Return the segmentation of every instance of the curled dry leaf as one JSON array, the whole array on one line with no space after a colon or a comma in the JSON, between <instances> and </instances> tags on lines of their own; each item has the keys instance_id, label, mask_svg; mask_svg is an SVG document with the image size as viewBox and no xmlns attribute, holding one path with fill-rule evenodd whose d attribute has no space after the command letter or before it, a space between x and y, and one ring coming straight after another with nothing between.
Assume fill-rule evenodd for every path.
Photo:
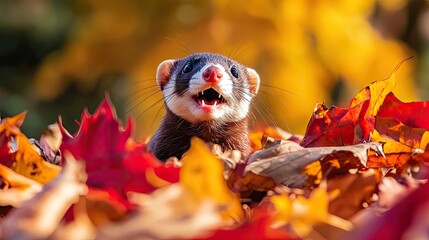
<instances>
[{"instance_id":1,"label":"curled dry leaf","mask_svg":"<svg viewBox=\"0 0 429 240\"><path fill-rule=\"evenodd\" d=\"M355 167L366 162L370 150L382 155L382 143L367 143L350 146L334 147L326 147L304 148L294 142L286 141L270 148L259 151L250 156L249 163L245 169L245 173L252 172L256 174L270 177L276 182L292 187L301 187L311 185L308 181L309 176L304 170L306 166L317 161L322 161L329 156L337 156L339 161L352 161L356 163ZM317 170L312 169L313 172L317 172ZM321 172L322 168L319 168L319 172Z\"/></svg>"},{"instance_id":2,"label":"curled dry leaf","mask_svg":"<svg viewBox=\"0 0 429 240\"><path fill-rule=\"evenodd\" d=\"M221 159L225 164L224 163L225 168L225 172L228 171L232 170L236 168L238 163L239 164L244 163L244 157L242 153L238 150L231 150L223 151L220 145L210 143L208 145L211 150L211 152Z\"/></svg>"},{"instance_id":3,"label":"curled dry leaf","mask_svg":"<svg viewBox=\"0 0 429 240\"><path fill-rule=\"evenodd\" d=\"M53 181L44 187L42 191L38 193L32 198L24 203L21 207L13 210L4 220L0 225L4 239L41 239L46 238L54 232L66 212L73 203L77 202L79 196L87 194L87 188L84 183L86 180L86 175L84 171L84 165L76 161L70 155L66 166L61 174Z\"/></svg>"},{"instance_id":4,"label":"curled dry leaf","mask_svg":"<svg viewBox=\"0 0 429 240\"><path fill-rule=\"evenodd\" d=\"M48 126L48 128L43 131L39 141L32 139L30 139L35 146L36 146L39 153L46 161L57 165L61 165L61 158L59 150L62 141L62 137L59 126L57 123Z\"/></svg>"}]
</instances>

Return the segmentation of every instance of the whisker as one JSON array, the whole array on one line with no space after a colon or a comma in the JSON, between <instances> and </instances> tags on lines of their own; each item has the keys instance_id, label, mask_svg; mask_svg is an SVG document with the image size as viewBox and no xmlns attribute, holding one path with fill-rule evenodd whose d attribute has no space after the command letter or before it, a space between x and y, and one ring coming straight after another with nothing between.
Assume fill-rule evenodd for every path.
<instances>
[{"instance_id":1,"label":"whisker","mask_svg":"<svg viewBox=\"0 0 429 240\"><path fill-rule=\"evenodd\" d=\"M183 47L182 48L176 47L172 47L183 52L189 55L189 54L193 54L195 52L190 45L186 44L186 42L184 38L178 33L176 31L176 37L180 38L179 39L175 39L171 37L164 37L164 39L172 41L172 42L177 44L181 46L179 47ZM182 41L179 41L180 40Z\"/></svg>"},{"instance_id":2,"label":"whisker","mask_svg":"<svg viewBox=\"0 0 429 240\"><path fill-rule=\"evenodd\" d=\"M247 40L243 40L236 51L235 50L235 55L231 58L235 59L239 57L239 55L243 54L241 53L244 52L249 48L248 46L243 49L242 48L247 44Z\"/></svg>"},{"instance_id":3,"label":"whisker","mask_svg":"<svg viewBox=\"0 0 429 240\"><path fill-rule=\"evenodd\" d=\"M150 78L146 79L143 79L135 81L131 82L133 83L128 83L127 86L130 87L140 84L150 81L156 82L156 78Z\"/></svg>"},{"instance_id":4,"label":"whisker","mask_svg":"<svg viewBox=\"0 0 429 240\"><path fill-rule=\"evenodd\" d=\"M283 91L287 93L297 97L300 98L302 97L297 94L293 92L280 87L275 86L267 84L261 83L259 84L264 87L268 87Z\"/></svg>"},{"instance_id":5,"label":"whisker","mask_svg":"<svg viewBox=\"0 0 429 240\"><path fill-rule=\"evenodd\" d=\"M160 99L156 101L156 102L152 104L147 108L137 115L136 120L140 118L141 117L143 113L147 112L148 110L152 108L158 104L165 99L163 98Z\"/></svg>"},{"instance_id":6,"label":"whisker","mask_svg":"<svg viewBox=\"0 0 429 240\"><path fill-rule=\"evenodd\" d=\"M162 104L158 109L157 113L156 114L151 123L149 128L153 128L152 127L155 121L158 117L159 114L163 108Z\"/></svg>"},{"instance_id":7,"label":"whisker","mask_svg":"<svg viewBox=\"0 0 429 240\"><path fill-rule=\"evenodd\" d=\"M264 106L265 107L263 108L268 110L266 111L269 115L272 123L276 126L278 126L277 122L274 117L268 109L270 109L270 108L266 102L262 100L257 96L256 97L252 94L251 97L255 97L255 102L256 101ZM282 102L277 100L278 99L270 94L270 93L263 91L260 92L263 93L276 100L281 106L287 110L288 108ZM276 114L279 118L283 118L285 125L289 132L291 132L290 128L283 116L281 117ZM245 93L242 87L239 91L240 91L244 94L248 94L246 92ZM256 106L256 104L252 104L255 106Z\"/></svg>"},{"instance_id":8,"label":"whisker","mask_svg":"<svg viewBox=\"0 0 429 240\"><path fill-rule=\"evenodd\" d=\"M244 94L243 99L250 103L248 104L253 104L252 101L252 97L247 94L247 93L242 90L244 89L237 88L237 90ZM259 114L264 122L265 125L268 126L270 125L268 123L264 116L264 114L259 110L260 109L256 107L251 110L256 109L256 110ZM274 119L270 113L268 111L267 117L268 115L269 119L273 125L277 126L277 125ZM236 100L234 101L240 101L240 99L237 99L236 96L234 96L232 97ZM248 97L250 98L246 98L246 96Z\"/></svg>"},{"instance_id":9,"label":"whisker","mask_svg":"<svg viewBox=\"0 0 429 240\"><path fill-rule=\"evenodd\" d=\"M132 95L138 94L146 90L151 89L152 89L151 92L155 87L155 90L158 90L158 86L156 85L151 85L153 86L143 87L145 88L140 88L137 90L131 92L131 96Z\"/></svg>"},{"instance_id":10,"label":"whisker","mask_svg":"<svg viewBox=\"0 0 429 240\"><path fill-rule=\"evenodd\" d=\"M153 90L149 92L151 93L151 94L138 102L136 104L132 103L135 101L139 99L139 98L145 96L143 95L138 97L132 100L130 103L126 104L126 108L127 107L132 104L134 104L131 108L127 110L127 113L129 113L145 101L155 95L161 92Z\"/></svg>"}]
</instances>

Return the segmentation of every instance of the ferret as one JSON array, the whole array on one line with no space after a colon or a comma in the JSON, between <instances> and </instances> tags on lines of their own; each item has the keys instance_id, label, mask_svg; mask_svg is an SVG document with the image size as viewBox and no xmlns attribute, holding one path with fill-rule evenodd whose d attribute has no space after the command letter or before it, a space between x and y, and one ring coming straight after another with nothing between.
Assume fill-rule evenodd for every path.
<instances>
[{"instance_id":1,"label":"ferret","mask_svg":"<svg viewBox=\"0 0 429 240\"><path fill-rule=\"evenodd\" d=\"M159 127L149 142L149 149L159 160L164 161L171 157L181 158L184 153L190 148L190 139L194 136L198 137L207 142L220 145L223 150L240 150L245 156L251 153L248 125L248 119L251 102L258 92L260 81L259 75L256 71L222 55L209 53L196 53L181 59L167 60L160 63L157 69L156 81L163 94L166 113Z\"/></svg>"}]
</instances>

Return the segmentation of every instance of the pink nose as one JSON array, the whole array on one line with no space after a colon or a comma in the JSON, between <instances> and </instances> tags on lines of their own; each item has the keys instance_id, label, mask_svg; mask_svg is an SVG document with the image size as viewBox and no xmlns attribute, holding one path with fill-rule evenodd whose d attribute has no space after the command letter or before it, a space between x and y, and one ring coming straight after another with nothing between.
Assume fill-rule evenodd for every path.
<instances>
[{"instance_id":1,"label":"pink nose","mask_svg":"<svg viewBox=\"0 0 429 240\"><path fill-rule=\"evenodd\" d=\"M211 66L205 70L202 75L204 80L207 82L214 83L219 83L222 79L223 74L222 73L220 69L214 66Z\"/></svg>"}]
</instances>

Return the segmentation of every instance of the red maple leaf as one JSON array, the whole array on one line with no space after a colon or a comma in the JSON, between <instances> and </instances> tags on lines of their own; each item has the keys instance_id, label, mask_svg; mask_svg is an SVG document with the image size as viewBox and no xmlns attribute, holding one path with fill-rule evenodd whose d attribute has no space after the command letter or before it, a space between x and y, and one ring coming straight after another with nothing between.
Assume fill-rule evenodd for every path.
<instances>
[{"instance_id":1,"label":"red maple leaf","mask_svg":"<svg viewBox=\"0 0 429 240\"><path fill-rule=\"evenodd\" d=\"M368 109L369 101L366 100L349 109L346 109L333 106L328 109L323 105L318 105L318 107L311 118L301 145L305 147L330 146L339 146L356 144L362 142L362 138L368 138L371 128L370 128L372 121L366 115ZM361 135L358 139L355 134L356 126L359 126L361 130Z\"/></svg>"},{"instance_id":2,"label":"red maple leaf","mask_svg":"<svg viewBox=\"0 0 429 240\"><path fill-rule=\"evenodd\" d=\"M386 96L386 98L379 111L378 116L383 117L390 117L394 118L398 120L409 127L416 128L424 128L429 130L429 101L414 102L406 103L400 101L392 92ZM400 111L397 110L400 109Z\"/></svg>"},{"instance_id":3,"label":"red maple leaf","mask_svg":"<svg viewBox=\"0 0 429 240\"><path fill-rule=\"evenodd\" d=\"M133 127L133 121L129 119L124 128L120 123L107 97L106 97L92 116L87 110L83 111L80 127L74 137L69 134L60 123L63 140L60 149L62 153L69 152L77 159L82 160L86 162L86 171L88 175L87 184L89 188L88 198L93 197L98 200L103 200L114 206L121 212L124 210L130 210L134 207L127 199L126 193L130 191L142 193L149 193L157 189L150 182L147 176L148 171L154 172L159 178L168 182L177 182L179 178L179 168L165 165L160 162L148 151L147 146L143 143L137 144L130 138Z\"/></svg>"},{"instance_id":4,"label":"red maple leaf","mask_svg":"<svg viewBox=\"0 0 429 240\"><path fill-rule=\"evenodd\" d=\"M375 118L380 110L381 106L386 101L386 97L390 94L396 83L396 72L401 65L405 60L399 64L388 79L376 81L360 91L350 102L348 109L339 108L334 106L328 109L324 106L318 107L313 114L307 127L306 133L301 145L305 147L334 146L349 145L367 142L370 140L370 136L374 129L375 122Z\"/></svg>"}]
</instances>

